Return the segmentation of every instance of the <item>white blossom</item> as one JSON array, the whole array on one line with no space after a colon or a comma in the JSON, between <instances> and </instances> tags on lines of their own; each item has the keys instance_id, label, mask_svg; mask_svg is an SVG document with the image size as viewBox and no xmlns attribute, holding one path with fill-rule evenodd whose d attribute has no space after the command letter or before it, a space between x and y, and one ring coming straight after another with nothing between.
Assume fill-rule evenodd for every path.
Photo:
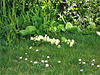
<instances>
[{"instance_id":1,"label":"white blossom","mask_svg":"<svg viewBox=\"0 0 100 75\"><path fill-rule=\"evenodd\" d=\"M45 64L45 67L49 67L49 64Z\"/></svg>"},{"instance_id":2,"label":"white blossom","mask_svg":"<svg viewBox=\"0 0 100 75\"><path fill-rule=\"evenodd\" d=\"M49 61L45 60L45 64L46 63Z\"/></svg>"},{"instance_id":3,"label":"white blossom","mask_svg":"<svg viewBox=\"0 0 100 75\"><path fill-rule=\"evenodd\" d=\"M100 65L97 65L97 67L100 67Z\"/></svg>"},{"instance_id":4,"label":"white blossom","mask_svg":"<svg viewBox=\"0 0 100 75\"><path fill-rule=\"evenodd\" d=\"M81 59L78 60L81 61Z\"/></svg>"},{"instance_id":5,"label":"white blossom","mask_svg":"<svg viewBox=\"0 0 100 75\"><path fill-rule=\"evenodd\" d=\"M21 59L22 59L22 57L18 57Z\"/></svg>"},{"instance_id":6,"label":"white blossom","mask_svg":"<svg viewBox=\"0 0 100 75\"><path fill-rule=\"evenodd\" d=\"M32 49L32 45L31 47L28 48L31 49Z\"/></svg>"},{"instance_id":7,"label":"white blossom","mask_svg":"<svg viewBox=\"0 0 100 75\"><path fill-rule=\"evenodd\" d=\"M58 63L61 63L61 61L58 61Z\"/></svg>"},{"instance_id":8,"label":"white blossom","mask_svg":"<svg viewBox=\"0 0 100 75\"><path fill-rule=\"evenodd\" d=\"M24 59L27 60L27 58Z\"/></svg>"},{"instance_id":9,"label":"white blossom","mask_svg":"<svg viewBox=\"0 0 100 75\"><path fill-rule=\"evenodd\" d=\"M82 71L83 71L83 69L79 70Z\"/></svg>"},{"instance_id":10,"label":"white blossom","mask_svg":"<svg viewBox=\"0 0 100 75\"><path fill-rule=\"evenodd\" d=\"M33 64L37 64L39 62L35 61L34 62Z\"/></svg>"},{"instance_id":11,"label":"white blossom","mask_svg":"<svg viewBox=\"0 0 100 75\"><path fill-rule=\"evenodd\" d=\"M90 64L93 66L94 64L95 63Z\"/></svg>"},{"instance_id":12,"label":"white blossom","mask_svg":"<svg viewBox=\"0 0 100 75\"><path fill-rule=\"evenodd\" d=\"M36 49L36 52L40 50Z\"/></svg>"},{"instance_id":13,"label":"white blossom","mask_svg":"<svg viewBox=\"0 0 100 75\"><path fill-rule=\"evenodd\" d=\"M30 62L32 62L31 60Z\"/></svg>"},{"instance_id":14,"label":"white blossom","mask_svg":"<svg viewBox=\"0 0 100 75\"><path fill-rule=\"evenodd\" d=\"M43 63L46 61L42 60L40 61Z\"/></svg>"},{"instance_id":15,"label":"white blossom","mask_svg":"<svg viewBox=\"0 0 100 75\"><path fill-rule=\"evenodd\" d=\"M50 58L50 56L47 56L47 58Z\"/></svg>"}]
</instances>

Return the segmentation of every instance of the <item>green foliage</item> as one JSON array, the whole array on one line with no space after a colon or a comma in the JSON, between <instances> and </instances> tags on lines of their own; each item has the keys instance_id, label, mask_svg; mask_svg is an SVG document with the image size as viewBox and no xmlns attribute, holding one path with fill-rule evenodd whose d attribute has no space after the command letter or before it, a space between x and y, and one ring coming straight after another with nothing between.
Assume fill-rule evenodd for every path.
<instances>
[{"instance_id":1,"label":"green foliage","mask_svg":"<svg viewBox=\"0 0 100 75\"><path fill-rule=\"evenodd\" d=\"M36 30L35 26L27 26L25 30L29 33L27 34L34 34Z\"/></svg>"},{"instance_id":2,"label":"green foliage","mask_svg":"<svg viewBox=\"0 0 100 75\"><path fill-rule=\"evenodd\" d=\"M67 29L69 32L74 33L79 32L79 28L77 26L73 26L73 27Z\"/></svg>"},{"instance_id":3,"label":"green foliage","mask_svg":"<svg viewBox=\"0 0 100 75\"><path fill-rule=\"evenodd\" d=\"M60 30L65 31L65 28L63 24L59 24L57 27L59 31Z\"/></svg>"},{"instance_id":4,"label":"green foliage","mask_svg":"<svg viewBox=\"0 0 100 75\"><path fill-rule=\"evenodd\" d=\"M73 25L69 22L68 21L65 27L65 29L70 29L72 26Z\"/></svg>"},{"instance_id":5,"label":"green foliage","mask_svg":"<svg viewBox=\"0 0 100 75\"><path fill-rule=\"evenodd\" d=\"M35 26L27 26L25 30L22 30L19 32L23 35L21 36L24 36L28 34L34 34L36 30Z\"/></svg>"},{"instance_id":6,"label":"green foliage","mask_svg":"<svg viewBox=\"0 0 100 75\"><path fill-rule=\"evenodd\" d=\"M100 24L100 17L97 17L96 19L96 23Z\"/></svg>"},{"instance_id":7,"label":"green foliage","mask_svg":"<svg viewBox=\"0 0 100 75\"><path fill-rule=\"evenodd\" d=\"M95 30L96 28L96 24L92 22L88 23L91 24L87 26L88 29Z\"/></svg>"},{"instance_id":8,"label":"green foliage","mask_svg":"<svg viewBox=\"0 0 100 75\"><path fill-rule=\"evenodd\" d=\"M29 33L25 30L21 30L20 32L22 36L24 36L28 34Z\"/></svg>"},{"instance_id":9,"label":"green foliage","mask_svg":"<svg viewBox=\"0 0 100 75\"><path fill-rule=\"evenodd\" d=\"M66 31L66 29L71 32L78 31L78 29L76 28L78 27L82 30L87 29L91 31L91 30L95 30L94 31L99 29L100 21L100 12L99 14L100 8L99 6L100 2L98 0L94 1L92 0L86 1L88 2L81 0L80 1L74 0L55 0L21 0L0 0L0 34L5 37L7 41L14 40L16 37L19 30L22 35L32 34L36 35L38 34L42 34L42 35L46 33L47 34L53 34L51 33L57 34L59 32L64 31L62 32ZM33 27L32 30L30 27L27 31L29 32L21 31L27 29L25 28L31 25L33 25L38 30L34 31L35 30ZM75 28L72 26L74 26L78 26ZM92 23L92 24L90 23L91 21ZM4 28L6 27L7 29ZM19 35L18 37L20 37Z\"/></svg>"}]
</instances>

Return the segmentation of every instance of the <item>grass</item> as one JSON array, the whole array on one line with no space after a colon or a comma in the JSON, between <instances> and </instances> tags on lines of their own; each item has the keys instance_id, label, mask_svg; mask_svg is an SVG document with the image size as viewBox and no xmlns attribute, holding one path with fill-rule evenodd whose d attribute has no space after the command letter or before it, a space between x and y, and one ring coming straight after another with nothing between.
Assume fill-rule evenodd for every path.
<instances>
[{"instance_id":1,"label":"grass","mask_svg":"<svg viewBox=\"0 0 100 75\"><path fill-rule=\"evenodd\" d=\"M0 40L1 44L0 42L0 74L22 74L20 75L25 74L44 75L88 75L99 75L100 73L100 67L99 69L96 65L100 65L100 39L97 34L91 35L74 34L70 34L66 32L67 33L59 33L56 37L56 35L52 37L55 37L59 39L63 36L70 39L74 39L76 43L72 48L68 46L68 45L64 43L61 45L62 47L58 49L55 45L51 46L50 44L46 43L44 43L39 46L33 46L33 48L31 49L28 48L33 45L31 40L18 40L10 46L7 45L6 41L2 40ZM49 67L45 67L45 65L41 63L41 59L42 60L48 60L48 64L50 65ZM79 59L83 59L81 60L86 62L86 64L84 65L79 65ZM33 63L30 63L31 59L33 61L37 61L40 63L33 65ZM97 60L93 63L95 64L94 66L91 66L92 61L93 62L92 59L93 59ZM80 72L80 68L81 69L85 70L82 72ZM46 56L50 56L50 58L48 59L46 57ZM34 50L38 49L39 51L37 52ZM25 58L28 58L27 62L26 60L25 62ZM24 57L21 59L19 59L19 57ZM58 61L61 61L61 63L58 63ZM24 54L27 53L27 55ZM41 56L44 55L44 57Z\"/></svg>"}]
</instances>

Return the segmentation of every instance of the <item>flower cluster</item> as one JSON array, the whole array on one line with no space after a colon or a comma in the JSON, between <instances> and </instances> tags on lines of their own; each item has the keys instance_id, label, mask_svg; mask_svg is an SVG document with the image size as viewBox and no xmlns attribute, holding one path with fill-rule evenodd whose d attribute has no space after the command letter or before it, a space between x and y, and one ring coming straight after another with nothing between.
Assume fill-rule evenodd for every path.
<instances>
[{"instance_id":1,"label":"flower cluster","mask_svg":"<svg viewBox=\"0 0 100 75\"><path fill-rule=\"evenodd\" d=\"M68 39L68 41L66 38L65 43L66 41L68 45L69 43L71 48L72 47L75 41L72 39L73 40Z\"/></svg>"},{"instance_id":2,"label":"flower cluster","mask_svg":"<svg viewBox=\"0 0 100 75\"><path fill-rule=\"evenodd\" d=\"M100 65L98 63L98 66L95 62L95 59L93 59L91 63L87 63L83 61L82 63L82 59L79 59L79 64L81 67L81 68L85 65L89 65L98 67L99 69ZM80 69L80 71L83 71L83 69Z\"/></svg>"},{"instance_id":3,"label":"flower cluster","mask_svg":"<svg viewBox=\"0 0 100 75\"><path fill-rule=\"evenodd\" d=\"M31 37L31 40L38 41L42 40L43 41L52 43L50 44L54 44L58 47L56 48L61 48L61 45L59 45L60 41L59 39L54 39L56 38L51 39L49 36L48 37L46 33L44 37L41 35L35 37ZM66 38L65 43L66 41L68 45L69 43L70 47L72 47L75 41L72 39L73 40L68 39L68 41Z\"/></svg>"},{"instance_id":4,"label":"flower cluster","mask_svg":"<svg viewBox=\"0 0 100 75\"><path fill-rule=\"evenodd\" d=\"M52 57L48 56L45 56L46 58L45 60L44 56L45 55L42 55L42 59L38 61L36 60L31 59L26 57L27 54L28 56L28 53L25 53L25 57L21 57L23 56L19 57L20 60L24 60L30 63L31 64L35 65L40 63L44 65L46 67L50 67L51 65L49 63L49 59ZM56 63L60 64L62 62L60 60ZM40 51L38 49L34 50L37 51L37 50Z\"/></svg>"},{"instance_id":5,"label":"flower cluster","mask_svg":"<svg viewBox=\"0 0 100 75\"><path fill-rule=\"evenodd\" d=\"M46 42L51 42L49 43L54 44L59 47L60 47L59 42L60 44L60 40L58 39L53 38L52 40L48 35L47 37L47 35L46 33L44 37L41 35L35 37L31 37L31 40L38 41L42 40Z\"/></svg>"}]
</instances>

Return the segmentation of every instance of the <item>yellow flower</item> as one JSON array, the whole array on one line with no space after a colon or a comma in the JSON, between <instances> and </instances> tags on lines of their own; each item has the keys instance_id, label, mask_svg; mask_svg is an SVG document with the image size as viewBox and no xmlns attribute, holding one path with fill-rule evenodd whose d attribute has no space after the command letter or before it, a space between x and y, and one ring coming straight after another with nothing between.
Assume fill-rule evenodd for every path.
<instances>
[{"instance_id":1,"label":"yellow flower","mask_svg":"<svg viewBox=\"0 0 100 75\"><path fill-rule=\"evenodd\" d=\"M58 45L57 48L61 48L61 45Z\"/></svg>"}]
</instances>

